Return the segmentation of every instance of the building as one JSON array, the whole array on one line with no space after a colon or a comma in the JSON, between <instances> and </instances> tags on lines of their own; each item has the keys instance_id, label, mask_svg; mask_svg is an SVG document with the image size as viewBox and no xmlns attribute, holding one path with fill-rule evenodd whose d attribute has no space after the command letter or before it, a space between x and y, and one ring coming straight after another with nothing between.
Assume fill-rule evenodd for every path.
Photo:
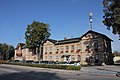
<instances>
[{"instance_id":1,"label":"building","mask_svg":"<svg viewBox=\"0 0 120 80\"><path fill-rule=\"evenodd\" d=\"M76 61L80 61L81 64L88 64L95 65L99 65L103 63L108 64L112 64L113 62L113 58L111 46L111 42L112 40L110 38L103 34L90 30L89 31L85 33L85 34L80 37L68 39L66 38L63 40L58 40L48 39L44 42L43 47L43 61L50 61L63 62Z\"/></svg>"},{"instance_id":2,"label":"building","mask_svg":"<svg viewBox=\"0 0 120 80\"><path fill-rule=\"evenodd\" d=\"M15 53L14 58L15 60L24 61L38 61L38 56L34 50L29 48L23 43L18 43L17 47L15 49Z\"/></svg>"}]
</instances>

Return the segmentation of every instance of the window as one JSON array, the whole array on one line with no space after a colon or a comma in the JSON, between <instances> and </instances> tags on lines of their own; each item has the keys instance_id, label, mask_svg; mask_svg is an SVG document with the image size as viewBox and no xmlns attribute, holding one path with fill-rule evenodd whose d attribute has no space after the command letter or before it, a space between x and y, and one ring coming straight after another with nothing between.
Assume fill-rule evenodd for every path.
<instances>
[{"instance_id":1,"label":"window","mask_svg":"<svg viewBox=\"0 0 120 80\"><path fill-rule=\"evenodd\" d=\"M80 49L80 44L78 44L77 47L77 49Z\"/></svg>"},{"instance_id":2,"label":"window","mask_svg":"<svg viewBox=\"0 0 120 80\"><path fill-rule=\"evenodd\" d=\"M45 47L45 51L47 51L47 47Z\"/></svg>"},{"instance_id":3,"label":"window","mask_svg":"<svg viewBox=\"0 0 120 80\"><path fill-rule=\"evenodd\" d=\"M71 50L74 50L74 45L71 45Z\"/></svg>"},{"instance_id":4,"label":"window","mask_svg":"<svg viewBox=\"0 0 120 80\"><path fill-rule=\"evenodd\" d=\"M63 53L64 49L63 45L62 47L61 45L61 53Z\"/></svg>"},{"instance_id":5,"label":"window","mask_svg":"<svg viewBox=\"0 0 120 80\"><path fill-rule=\"evenodd\" d=\"M66 51L69 51L69 46L66 46Z\"/></svg>"},{"instance_id":6,"label":"window","mask_svg":"<svg viewBox=\"0 0 120 80\"><path fill-rule=\"evenodd\" d=\"M60 59L59 58L59 56L56 56L56 60Z\"/></svg>"},{"instance_id":7,"label":"window","mask_svg":"<svg viewBox=\"0 0 120 80\"><path fill-rule=\"evenodd\" d=\"M80 52L81 48L80 50L80 44L77 44L77 50L76 51L77 53Z\"/></svg>"},{"instance_id":8,"label":"window","mask_svg":"<svg viewBox=\"0 0 120 80\"><path fill-rule=\"evenodd\" d=\"M50 56L50 59L52 59L52 56Z\"/></svg>"},{"instance_id":9,"label":"window","mask_svg":"<svg viewBox=\"0 0 120 80\"><path fill-rule=\"evenodd\" d=\"M45 56L45 59L47 59L47 56Z\"/></svg>"},{"instance_id":10,"label":"window","mask_svg":"<svg viewBox=\"0 0 120 80\"><path fill-rule=\"evenodd\" d=\"M89 51L89 45L86 45L86 47L85 51Z\"/></svg>"},{"instance_id":11,"label":"window","mask_svg":"<svg viewBox=\"0 0 120 80\"><path fill-rule=\"evenodd\" d=\"M64 51L64 47L62 45L61 47L61 51Z\"/></svg>"},{"instance_id":12,"label":"window","mask_svg":"<svg viewBox=\"0 0 120 80\"><path fill-rule=\"evenodd\" d=\"M72 62L73 61L75 61L75 56L73 54L71 57Z\"/></svg>"},{"instance_id":13,"label":"window","mask_svg":"<svg viewBox=\"0 0 120 80\"><path fill-rule=\"evenodd\" d=\"M98 51L98 41L94 41L92 44L92 48L93 47L95 51Z\"/></svg>"},{"instance_id":14,"label":"window","mask_svg":"<svg viewBox=\"0 0 120 80\"><path fill-rule=\"evenodd\" d=\"M79 54L78 56L78 60L79 62L81 58Z\"/></svg>"},{"instance_id":15,"label":"window","mask_svg":"<svg viewBox=\"0 0 120 80\"><path fill-rule=\"evenodd\" d=\"M57 46L56 49L57 53L59 50L59 48Z\"/></svg>"},{"instance_id":16,"label":"window","mask_svg":"<svg viewBox=\"0 0 120 80\"><path fill-rule=\"evenodd\" d=\"M47 52L44 53L47 54Z\"/></svg>"},{"instance_id":17,"label":"window","mask_svg":"<svg viewBox=\"0 0 120 80\"><path fill-rule=\"evenodd\" d=\"M52 46L50 46L50 51L52 51Z\"/></svg>"}]
</instances>

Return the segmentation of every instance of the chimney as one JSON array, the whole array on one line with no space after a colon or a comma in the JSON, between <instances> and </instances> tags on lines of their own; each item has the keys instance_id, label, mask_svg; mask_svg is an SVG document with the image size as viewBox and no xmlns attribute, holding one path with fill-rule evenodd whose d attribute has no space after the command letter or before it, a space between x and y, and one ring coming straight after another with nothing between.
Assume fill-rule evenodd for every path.
<instances>
[{"instance_id":1,"label":"chimney","mask_svg":"<svg viewBox=\"0 0 120 80\"><path fill-rule=\"evenodd\" d=\"M67 37L64 37L64 40L67 40Z\"/></svg>"}]
</instances>

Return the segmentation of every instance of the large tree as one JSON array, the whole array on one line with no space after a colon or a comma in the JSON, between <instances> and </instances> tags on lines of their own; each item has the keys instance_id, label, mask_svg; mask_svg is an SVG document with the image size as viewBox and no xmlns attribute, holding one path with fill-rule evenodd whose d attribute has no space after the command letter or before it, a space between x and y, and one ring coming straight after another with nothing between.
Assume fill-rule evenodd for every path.
<instances>
[{"instance_id":1,"label":"large tree","mask_svg":"<svg viewBox=\"0 0 120 80\"><path fill-rule=\"evenodd\" d=\"M112 28L113 35L114 34L118 34L120 39L120 0L103 0L103 2L104 10L103 8L104 14L103 18L104 18L103 22L107 27L107 28L109 31L111 26Z\"/></svg>"},{"instance_id":2,"label":"large tree","mask_svg":"<svg viewBox=\"0 0 120 80\"><path fill-rule=\"evenodd\" d=\"M27 29L26 30L25 35L26 43L28 47L33 49L37 47L38 47L38 52L39 60L40 62L41 52L41 46L43 45L41 45L43 41L44 41L48 38L49 38L51 34L50 35L50 30L49 26L50 28L49 24L46 24L42 22L34 21L33 22L33 23L28 25Z\"/></svg>"}]
</instances>

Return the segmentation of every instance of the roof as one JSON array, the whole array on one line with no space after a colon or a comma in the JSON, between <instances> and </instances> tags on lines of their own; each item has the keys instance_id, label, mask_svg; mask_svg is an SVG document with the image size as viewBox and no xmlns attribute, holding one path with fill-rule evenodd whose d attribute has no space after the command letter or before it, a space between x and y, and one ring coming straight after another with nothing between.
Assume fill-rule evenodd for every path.
<instances>
[{"instance_id":1,"label":"roof","mask_svg":"<svg viewBox=\"0 0 120 80\"><path fill-rule=\"evenodd\" d=\"M81 38L88 34L89 33L93 33L99 35L103 36L102 37L111 41L114 41L107 36L103 34L90 30L89 31L85 33L85 34L80 37Z\"/></svg>"},{"instance_id":2,"label":"roof","mask_svg":"<svg viewBox=\"0 0 120 80\"><path fill-rule=\"evenodd\" d=\"M17 49L19 47L23 48L22 47L26 44L22 43L18 43L16 48L14 49Z\"/></svg>"},{"instance_id":3,"label":"roof","mask_svg":"<svg viewBox=\"0 0 120 80\"><path fill-rule=\"evenodd\" d=\"M78 38L72 38L63 40L59 40L55 43L58 44L63 44L72 43L79 42L80 41L80 37L76 37Z\"/></svg>"},{"instance_id":4,"label":"roof","mask_svg":"<svg viewBox=\"0 0 120 80\"><path fill-rule=\"evenodd\" d=\"M47 40L55 44L55 45L62 44L72 43L79 42L83 37L89 33L93 33L99 35L100 35L104 38L111 41L114 41L110 39L110 38L103 34L90 30L89 31L85 33L85 34L80 37L67 39L63 40L60 40L48 39L44 42L48 41Z\"/></svg>"}]
</instances>

